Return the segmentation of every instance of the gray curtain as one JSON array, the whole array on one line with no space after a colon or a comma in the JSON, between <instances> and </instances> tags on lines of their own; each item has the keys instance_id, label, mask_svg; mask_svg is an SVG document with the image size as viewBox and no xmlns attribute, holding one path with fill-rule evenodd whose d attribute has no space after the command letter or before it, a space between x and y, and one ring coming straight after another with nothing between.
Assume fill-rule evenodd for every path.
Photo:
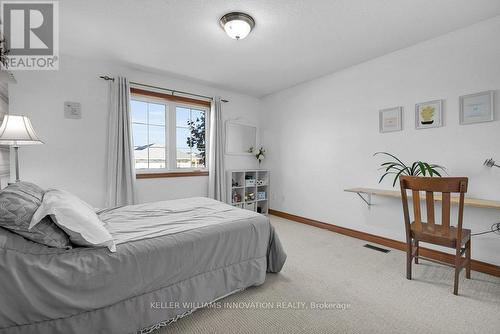
<instances>
[{"instance_id":1,"label":"gray curtain","mask_svg":"<svg viewBox=\"0 0 500 334\"><path fill-rule=\"evenodd\" d=\"M108 124L107 169L107 189L106 206L111 207L134 204L135 200L134 188L135 182L135 172L133 158L133 152L132 135L130 119L130 88L128 80L122 77L117 77L114 82L110 82L111 87L110 92Z\"/></svg>"},{"instance_id":2,"label":"gray curtain","mask_svg":"<svg viewBox=\"0 0 500 334\"><path fill-rule=\"evenodd\" d=\"M208 153L209 183L208 187L209 193L209 197L220 201L225 202L226 198L224 156L223 124L220 96L213 99L213 100L210 112L209 122L208 126L209 132Z\"/></svg>"}]
</instances>

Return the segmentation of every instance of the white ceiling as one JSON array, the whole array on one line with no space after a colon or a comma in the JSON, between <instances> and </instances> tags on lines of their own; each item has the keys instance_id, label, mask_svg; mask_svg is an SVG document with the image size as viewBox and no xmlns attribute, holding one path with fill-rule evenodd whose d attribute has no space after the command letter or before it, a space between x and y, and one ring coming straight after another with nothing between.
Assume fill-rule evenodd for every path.
<instances>
[{"instance_id":1,"label":"white ceiling","mask_svg":"<svg viewBox=\"0 0 500 334\"><path fill-rule=\"evenodd\" d=\"M62 0L60 4L60 48L62 53L84 57L105 59L194 79L220 87L259 97L359 63L472 24L500 14L500 0L266 0L141 0ZM244 11L256 19L256 28L246 39L238 41L228 38L218 24L218 19L228 11Z\"/></svg>"}]
</instances>

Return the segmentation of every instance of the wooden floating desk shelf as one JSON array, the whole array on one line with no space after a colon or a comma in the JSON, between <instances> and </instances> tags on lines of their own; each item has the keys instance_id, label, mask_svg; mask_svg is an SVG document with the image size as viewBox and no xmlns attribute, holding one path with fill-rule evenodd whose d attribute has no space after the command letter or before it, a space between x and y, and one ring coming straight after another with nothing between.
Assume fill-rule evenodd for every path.
<instances>
[{"instance_id":1,"label":"wooden floating desk shelf","mask_svg":"<svg viewBox=\"0 0 500 334\"><path fill-rule=\"evenodd\" d=\"M344 191L358 194L368 206L372 206L371 199L371 195L396 198L401 199L401 195L400 191L387 190L370 188L352 188L346 189ZM469 206L473 207L493 209L500 209L500 201L470 198L465 198L464 206ZM434 194L434 200L438 202L442 202L441 194ZM451 204L458 204L460 198L456 197L451 197ZM425 196L421 196L421 200L425 201ZM412 194L408 194L408 198L410 198ZM363 195L367 195L368 198L363 197Z\"/></svg>"}]
</instances>

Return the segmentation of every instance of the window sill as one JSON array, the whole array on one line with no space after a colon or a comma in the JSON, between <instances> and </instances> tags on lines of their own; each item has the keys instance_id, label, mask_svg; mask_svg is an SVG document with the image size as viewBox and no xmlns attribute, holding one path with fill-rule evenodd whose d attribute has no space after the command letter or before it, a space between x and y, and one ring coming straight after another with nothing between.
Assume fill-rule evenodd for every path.
<instances>
[{"instance_id":1,"label":"window sill","mask_svg":"<svg viewBox=\"0 0 500 334\"><path fill-rule=\"evenodd\" d=\"M136 175L136 179L145 179L162 178L183 177L209 176L209 172L207 171L173 171L171 172L156 172L158 173L151 172L149 173L145 172L137 173Z\"/></svg>"}]
</instances>

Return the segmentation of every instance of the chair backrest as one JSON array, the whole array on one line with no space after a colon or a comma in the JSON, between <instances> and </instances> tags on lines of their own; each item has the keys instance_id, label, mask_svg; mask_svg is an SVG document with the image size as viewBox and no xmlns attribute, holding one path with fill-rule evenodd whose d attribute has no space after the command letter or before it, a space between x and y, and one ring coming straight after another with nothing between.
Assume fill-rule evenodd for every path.
<instances>
[{"instance_id":1,"label":"chair backrest","mask_svg":"<svg viewBox=\"0 0 500 334\"><path fill-rule=\"evenodd\" d=\"M434 211L434 192L441 193L442 207L442 232L449 233L450 226L451 198L451 193L459 193L458 221L457 225L459 237L461 234L463 218L464 200L468 185L468 177L425 177L401 176L400 180L402 200L405 222L408 233L411 224L408 205L407 190L411 190L412 194L414 218L415 224L421 224L422 222L420 199L420 192L425 190L426 196L427 224L433 229L435 224Z\"/></svg>"}]
</instances>

